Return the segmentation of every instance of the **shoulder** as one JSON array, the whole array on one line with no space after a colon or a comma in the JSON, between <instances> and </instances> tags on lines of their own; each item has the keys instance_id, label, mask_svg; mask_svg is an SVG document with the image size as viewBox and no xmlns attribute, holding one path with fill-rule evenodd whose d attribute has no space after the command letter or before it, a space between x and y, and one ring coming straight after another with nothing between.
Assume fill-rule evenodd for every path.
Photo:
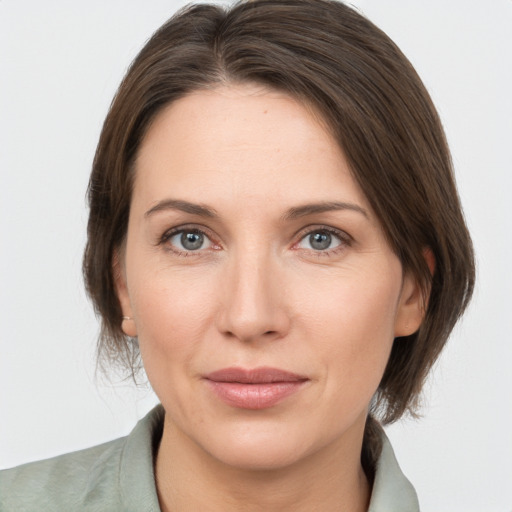
<instances>
[{"instance_id":1,"label":"shoulder","mask_svg":"<svg viewBox=\"0 0 512 512\"><path fill-rule=\"evenodd\" d=\"M32 512L64 510L68 512L88 510L130 510L158 512L159 508L153 472L153 455L155 446L160 440L163 417L163 408L157 407L138 423L128 436L91 448L37 462L30 463L0 472L0 511L5 512L17 511Z\"/></svg>"},{"instance_id":2,"label":"shoulder","mask_svg":"<svg viewBox=\"0 0 512 512\"><path fill-rule=\"evenodd\" d=\"M110 489L115 486L116 472L125 444L125 437L111 442L76 452L41 461L31 463L0 472L0 510L4 511L17 510L79 510L82 505L90 501L90 493L97 493L99 484L104 489ZM109 491L108 496L110 502L116 494ZM105 505L112 505L107 501Z\"/></svg>"}]
</instances>

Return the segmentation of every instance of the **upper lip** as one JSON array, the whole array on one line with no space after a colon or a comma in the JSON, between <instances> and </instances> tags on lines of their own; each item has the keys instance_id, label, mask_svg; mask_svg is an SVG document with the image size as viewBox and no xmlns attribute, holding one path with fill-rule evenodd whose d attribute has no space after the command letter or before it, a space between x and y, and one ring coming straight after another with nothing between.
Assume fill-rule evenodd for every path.
<instances>
[{"instance_id":1,"label":"upper lip","mask_svg":"<svg viewBox=\"0 0 512 512\"><path fill-rule=\"evenodd\" d=\"M284 370L270 367L260 367L252 369L247 369L236 367L231 367L218 370L205 375L206 379L216 382L238 383L255 384L261 384L283 382L301 382L309 379L304 376Z\"/></svg>"}]
</instances>

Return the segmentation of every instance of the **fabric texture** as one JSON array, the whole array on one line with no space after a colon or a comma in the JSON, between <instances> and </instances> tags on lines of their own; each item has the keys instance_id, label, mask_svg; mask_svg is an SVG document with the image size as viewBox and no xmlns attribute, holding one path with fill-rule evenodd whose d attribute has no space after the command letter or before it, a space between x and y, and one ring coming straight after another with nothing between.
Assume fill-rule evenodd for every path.
<instances>
[{"instance_id":1,"label":"fabric texture","mask_svg":"<svg viewBox=\"0 0 512 512\"><path fill-rule=\"evenodd\" d=\"M88 511L107 512L160 512L153 471L153 454L162 432L164 412L162 406L157 406L141 420L127 437L87 449L42 461L27 464L0 472L0 512ZM388 439L382 431L383 441L382 452L377 462L371 500L368 512L420 512L415 490L400 469Z\"/></svg>"}]
</instances>

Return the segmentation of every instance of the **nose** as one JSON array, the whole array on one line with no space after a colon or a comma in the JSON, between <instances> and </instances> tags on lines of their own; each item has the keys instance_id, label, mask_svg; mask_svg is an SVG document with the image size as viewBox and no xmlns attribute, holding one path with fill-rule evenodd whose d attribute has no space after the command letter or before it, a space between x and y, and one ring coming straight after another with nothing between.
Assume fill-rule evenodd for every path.
<instances>
[{"instance_id":1,"label":"nose","mask_svg":"<svg viewBox=\"0 0 512 512\"><path fill-rule=\"evenodd\" d=\"M217 325L220 332L225 336L245 342L253 342L259 340L276 340L286 336L290 326L290 316L286 306L286 293L282 273L277 262L273 262L271 256L257 255L238 258L229 264L223 279L222 285L220 308Z\"/></svg>"}]
</instances>

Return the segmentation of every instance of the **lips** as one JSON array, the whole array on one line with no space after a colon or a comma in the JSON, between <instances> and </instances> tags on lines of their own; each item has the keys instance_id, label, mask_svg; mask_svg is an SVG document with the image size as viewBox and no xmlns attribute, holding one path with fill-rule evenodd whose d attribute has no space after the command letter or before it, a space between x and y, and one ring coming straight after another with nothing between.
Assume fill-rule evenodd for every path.
<instances>
[{"instance_id":1,"label":"lips","mask_svg":"<svg viewBox=\"0 0 512 512\"><path fill-rule=\"evenodd\" d=\"M205 376L204 380L216 397L232 407L255 410L268 408L276 405L291 395L299 391L309 379L300 375L279 369L264 367L252 369L234 368L226 368L211 373Z\"/></svg>"}]
</instances>

